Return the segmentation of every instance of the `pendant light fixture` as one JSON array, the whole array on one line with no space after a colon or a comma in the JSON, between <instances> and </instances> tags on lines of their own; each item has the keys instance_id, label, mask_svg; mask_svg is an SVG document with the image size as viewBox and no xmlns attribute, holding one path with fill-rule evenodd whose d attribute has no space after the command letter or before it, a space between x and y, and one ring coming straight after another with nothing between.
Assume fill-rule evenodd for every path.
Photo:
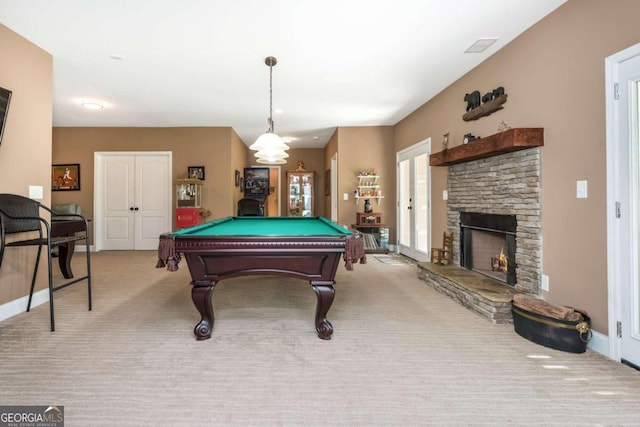
<instances>
[{"instance_id":1,"label":"pendant light fixture","mask_svg":"<svg viewBox=\"0 0 640 427\"><path fill-rule=\"evenodd\" d=\"M272 72L273 68L277 63L277 58L270 56L265 59L265 63L269 68L270 72L269 89L269 110L268 127L267 132L259 137L249 148L256 151L257 162L261 164L283 164L287 162L284 159L289 155L284 151L289 149L289 146L283 142L281 138L274 132L274 125L272 117Z\"/></svg>"}]
</instances>

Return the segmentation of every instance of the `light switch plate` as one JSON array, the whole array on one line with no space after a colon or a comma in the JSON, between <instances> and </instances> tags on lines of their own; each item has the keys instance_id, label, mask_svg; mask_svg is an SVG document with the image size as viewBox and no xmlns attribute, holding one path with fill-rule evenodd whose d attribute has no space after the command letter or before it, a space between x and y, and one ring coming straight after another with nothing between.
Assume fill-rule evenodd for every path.
<instances>
[{"instance_id":1,"label":"light switch plate","mask_svg":"<svg viewBox=\"0 0 640 427\"><path fill-rule=\"evenodd\" d=\"M42 200L43 198L43 186L31 185L29 185L29 198L36 200Z\"/></svg>"},{"instance_id":2,"label":"light switch plate","mask_svg":"<svg viewBox=\"0 0 640 427\"><path fill-rule=\"evenodd\" d=\"M349 195L348 193L344 193L343 196L343 200L349 200Z\"/></svg>"},{"instance_id":3,"label":"light switch plate","mask_svg":"<svg viewBox=\"0 0 640 427\"><path fill-rule=\"evenodd\" d=\"M443 190L442 195L442 200L446 201L447 199L448 201L448 192L447 190Z\"/></svg>"},{"instance_id":4,"label":"light switch plate","mask_svg":"<svg viewBox=\"0 0 640 427\"><path fill-rule=\"evenodd\" d=\"M579 198L586 198L588 197L588 193L587 188L588 188L587 181L585 180L578 180L576 184L576 197Z\"/></svg>"}]
</instances>

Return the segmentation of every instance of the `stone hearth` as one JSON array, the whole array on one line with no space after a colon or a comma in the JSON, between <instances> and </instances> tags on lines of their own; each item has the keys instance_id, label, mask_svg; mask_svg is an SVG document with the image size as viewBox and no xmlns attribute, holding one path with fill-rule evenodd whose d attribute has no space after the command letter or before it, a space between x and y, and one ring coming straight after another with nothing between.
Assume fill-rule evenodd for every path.
<instances>
[{"instance_id":1,"label":"stone hearth","mask_svg":"<svg viewBox=\"0 0 640 427\"><path fill-rule=\"evenodd\" d=\"M460 304L484 317L494 324L512 323L511 304L514 295L519 292L514 287L476 272L458 266L450 265L446 266L426 262L418 264L418 277L440 292L459 302Z\"/></svg>"}]
</instances>

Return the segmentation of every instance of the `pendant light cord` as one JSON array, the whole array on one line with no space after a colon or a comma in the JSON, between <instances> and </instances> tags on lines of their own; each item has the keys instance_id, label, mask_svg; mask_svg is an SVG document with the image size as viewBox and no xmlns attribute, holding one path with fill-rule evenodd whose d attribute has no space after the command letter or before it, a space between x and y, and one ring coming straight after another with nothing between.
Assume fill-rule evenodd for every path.
<instances>
[{"instance_id":1,"label":"pendant light cord","mask_svg":"<svg viewBox=\"0 0 640 427\"><path fill-rule=\"evenodd\" d=\"M270 108L269 123L269 131L274 134L274 129L272 115L272 71L273 67L270 63L269 67L270 71L270 90L269 94L270 100L270 105L269 110Z\"/></svg>"}]
</instances>

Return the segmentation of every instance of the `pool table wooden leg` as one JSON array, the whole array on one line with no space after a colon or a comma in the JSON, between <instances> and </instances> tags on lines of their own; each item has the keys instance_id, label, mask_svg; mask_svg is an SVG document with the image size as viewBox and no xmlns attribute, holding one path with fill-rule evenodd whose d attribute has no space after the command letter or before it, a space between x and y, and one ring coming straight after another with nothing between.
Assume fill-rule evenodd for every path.
<instances>
[{"instance_id":1,"label":"pool table wooden leg","mask_svg":"<svg viewBox=\"0 0 640 427\"><path fill-rule=\"evenodd\" d=\"M199 286L193 286L192 291L192 299L196 308L199 312L201 316L201 321L194 327L194 333L198 340L210 339L214 322L214 315L212 303L212 294L216 283L212 283L211 285Z\"/></svg>"},{"instance_id":2,"label":"pool table wooden leg","mask_svg":"<svg viewBox=\"0 0 640 427\"><path fill-rule=\"evenodd\" d=\"M327 340L331 339L331 336L333 332L333 325L325 318L333 302L335 294L335 290L332 284L322 284L311 282L312 287L317 297L317 303L316 316L315 320L317 333L319 338Z\"/></svg>"}]
</instances>

